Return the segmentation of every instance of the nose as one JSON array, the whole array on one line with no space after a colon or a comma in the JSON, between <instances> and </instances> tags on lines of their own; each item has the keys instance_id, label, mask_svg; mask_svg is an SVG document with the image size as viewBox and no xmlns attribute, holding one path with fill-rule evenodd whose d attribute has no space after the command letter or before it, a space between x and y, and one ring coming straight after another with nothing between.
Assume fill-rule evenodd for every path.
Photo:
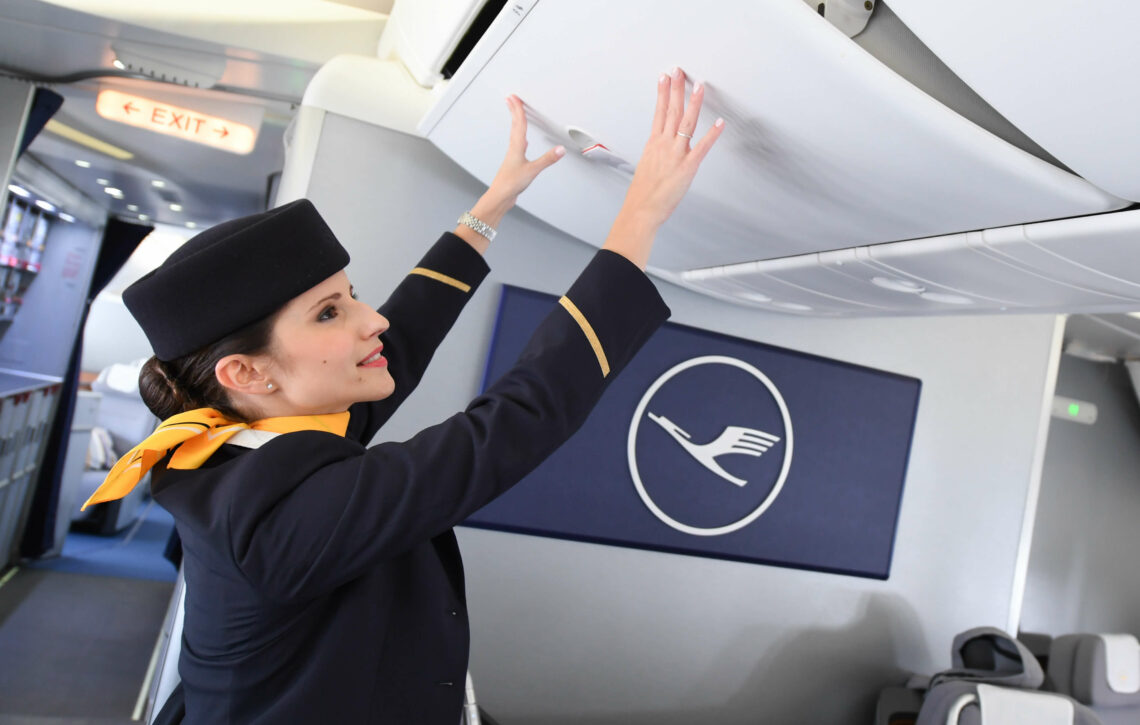
<instances>
[{"instance_id":1,"label":"nose","mask_svg":"<svg viewBox=\"0 0 1140 725\"><path fill-rule=\"evenodd\" d=\"M364 303L360 303L365 307L366 311L362 328L364 338L373 338L377 337L389 328L390 324L387 318L380 314Z\"/></svg>"}]
</instances>

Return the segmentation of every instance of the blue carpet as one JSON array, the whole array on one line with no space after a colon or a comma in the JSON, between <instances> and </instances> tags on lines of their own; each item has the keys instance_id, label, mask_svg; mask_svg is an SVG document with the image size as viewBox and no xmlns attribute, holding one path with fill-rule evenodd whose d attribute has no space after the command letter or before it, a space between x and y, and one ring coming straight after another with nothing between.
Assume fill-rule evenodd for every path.
<instances>
[{"instance_id":1,"label":"blue carpet","mask_svg":"<svg viewBox=\"0 0 1140 725\"><path fill-rule=\"evenodd\" d=\"M177 569L162 555L174 524L171 515L152 500L144 504L142 513L134 523L113 537L71 532L66 537L61 556L27 563L28 568L74 573L172 582L176 580Z\"/></svg>"}]
</instances>

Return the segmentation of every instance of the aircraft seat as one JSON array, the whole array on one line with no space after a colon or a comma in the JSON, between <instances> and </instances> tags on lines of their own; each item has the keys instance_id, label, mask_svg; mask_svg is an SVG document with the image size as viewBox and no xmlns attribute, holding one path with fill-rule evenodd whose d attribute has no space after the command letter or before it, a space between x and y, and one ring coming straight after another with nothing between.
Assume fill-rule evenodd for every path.
<instances>
[{"instance_id":1,"label":"aircraft seat","mask_svg":"<svg viewBox=\"0 0 1140 725\"><path fill-rule=\"evenodd\" d=\"M1063 695L1035 690L1026 690L977 682L949 680L935 686L928 692L915 725L1101 725L1101 720L1088 708Z\"/></svg>"},{"instance_id":2,"label":"aircraft seat","mask_svg":"<svg viewBox=\"0 0 1140 725\"><path fill-rule=\"evenodd\" d=\"M1003 631L992 627L979 627L955 636L951 650L952 667L927 678L913 677L906 688L887 688L880 695L876 715L876 725L1100 725L1100 721L1092 711L1064 694L1039 691L1046 676L1038 660L1026 645Z\"/></svg>"},{"instance_id":3,"label":"aircraft seat","mask_svg":"<svg viewBox=\"0 0 1140 725\"><path fill-rule=\"evenodd\" d=\"M1105 725L1140 724L1140 642L1132 634L1073 634L1056 638L1050 648L1049 665L1050 677L1057 691L1068 695L1091 708Z\"/></svg>"}]
</instances>

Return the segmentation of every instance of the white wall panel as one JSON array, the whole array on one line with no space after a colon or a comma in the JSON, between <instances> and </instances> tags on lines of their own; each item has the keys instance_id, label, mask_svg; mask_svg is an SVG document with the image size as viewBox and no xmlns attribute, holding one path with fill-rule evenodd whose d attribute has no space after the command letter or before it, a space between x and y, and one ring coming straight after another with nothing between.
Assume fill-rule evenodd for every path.
<instances>
[{"instance_id":1,"label":"white wall panel","mask_svg":"<svg viewBox=\"0 0 1140 725\"><path fill-rule=\"evenodd\" d=\"M1119 363L1094 363L1064 355L1058 373L1057 394L1096 404L1098 416L1095 425L1083 425L1055 418L1050 425L1042 483L1042 494L1031 552L1022 626L1026 630L1057 635L1078 632L1140 632L1140 580L1135 575L1135 553L1140 545L1140 484L1135 473L1140 467L1140 412L1127 374Z\"/></svg>"}]
</instances>

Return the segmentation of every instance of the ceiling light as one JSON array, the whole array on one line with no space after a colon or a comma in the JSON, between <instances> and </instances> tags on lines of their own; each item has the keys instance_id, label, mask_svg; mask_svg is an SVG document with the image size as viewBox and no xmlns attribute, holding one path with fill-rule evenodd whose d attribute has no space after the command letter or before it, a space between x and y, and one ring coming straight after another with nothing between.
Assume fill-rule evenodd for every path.
<instances>
[{"instance_id":1,"label":"ceiling light","mask_svg":"<svg viewBox=\"0 0 1140 725\"><path fill-rule=\"evenodd\" d=\"M20 197L24 198L28 198L31 194L29 192L21 187L14 185L8 185L8 190L12 193Z\"/></svg>"},{"instance_id":2,"label":"ceiling light","mask_svg":"<svg viewBox=\"0 0 1140 725\"><path fill-rule=\"evenodd\" d=\"M113 187L107 186L103 189L105 193L113 196L122 195L122 191L120 189Z\"/></svg>"},{"instance_id":3,"label":"ceiling light","mask_svg":"<svg viewBox=\"0 0 1140 725\"><path fill-rule=\"evenodd\" d=\"M767 303L772 301L771 296L756 292L746 292L740 294L740 297L750 301L761 303Z\"/></svg>"},{"instance_id":4,"label":"ceiling light","mask_svg":"<svg viewBox=\"0 0 1140 725\"><path fill-rule=\"evenodd\" d=\"M143 221L147 221L150 217L148 215L144 214L139 214L138 216L139 220Z\"/></svg>"},{"instance_id":5,"label":"ceiling light","mask_svg":"<svg viewBox=\"0 0 1140 725\"><path fill-rule=\"evenodd\" d=\"M877 276L870 281L876 286L893 291L914 294L924 293L925 289L921 284L908 280Z\"/></svg>"},{"instance_id":6,"label":"ceiling light","mask_svg":"<svg viewBox=\"0 0 1140 725\"><path fill-rule=\"evenodd\" d=\"M929 301L947 304L960 305L966 305L973 304L973 300L967 297L957 295L933 292L922 292L920 297Z\"/></svg>"},{"instance_id":7,"label":"ceiling light","mask_svg":"<svg viewBox=\"0 0 1140 725\"><path fill-rule=\"evenodd\" d=\"M134 154L126 150L106 142L52 119L44 126L45 130L77 144L120 160L128 160L134 157Z\"/></svg>"},{"instance_id":8,"label":"ceiling light","mask_svg":"<svg viewBox=\"0 0 1140 725\"><path fill-rule=\"evenodd\" d=\"M65 213L60 213L59 218L64 221L69 223L73 223L77 220L72 215Z\"/></svg>"},{"instance_id":9,"label":"ceiling light","mask_svg":"<svg viewBox=\"0 0 1140 725\"><path fill-rule=\"evenodd\" d=\"M1140 319L1140 312L1130 312L1125 314L1128 314L1126 315L1135 319Z\"/></svg>"},{"instance_id":10,"label":"ceiling light","mask_svg":"<svg viewBox=\"0 0 1140 725\"><path fill-rule=\"evenodd\" d=\"M183 209L182 205L174 203L169 205L170 210L174 212L181 212Z\"/></svg>"},{"instance_id":11,"label":"ceiling light","mask_svg":"<svg viewBox=\"0 0 1140 725\"><path fill-rule=\"evenodd\" d=\"M96 181L99 185L103 186L107 186L109 184L109 180L108 180L104 178L98 178Z\"/></svg>"},{"instance_id":12,"label":"ceiling light","mask_svg":"<svg viewBox=\"0 0 1140 725\"><path fill-rule=\"evenodd\" d=\"M166 186L165 182L161 180L156 179L151 181L152 186L156 188L163 188Z\"/></svg>"},{"instance_id":13,"label":"ceiling light","mask_svg":"<svg viewBox=\"0 0 1140 725\"><path fill-rule=\"evenodd\" d=\"M139 207L137 205L133 204L128 204L127 207L128 210L133 212L137 212L139 211Z\"/></svg>"},{"instance_id":14,"label":"ceiling light","mask_svg":"<svg viewBox=\"0 0 1140 725\"><path fill-rule=\"evenodd\" d=\"M84 160L76 160L75 163L78 166L82 168L91 168L91 162Z\"/></svg>"},{"instance_id":15,"label":"ceiling light","mask_svg":"<svg viewBox=\"0 0 1140 725\"><path fill-rule=\"evenodd\" d=\"M120 70L126 70L126 66L123 62L116 58L116 59L112 61L112 65L116 68Z\"/></svg>"},{"instance_id":16,"label":"ceiling light","mask_svg":"<svg viewBox=\"0 0 1140 725\"><path fill-rule=\"evenodd\" d=\"M812 310L812 307L803 304L791 302L773 302L774 305L783 309L794 311L808 311Z\"/></svg>"},{"instance_id":17,"label":"ceiling light","mask_svg":"<svg viewBox=\"0 0 1140 725\"><path fill-rule=\"evenodd\" d=\"M35 203L37 207L49 212L55 212L56 208L51 204L44 200L37 200Z\"/></svg>"},{"instance_id":18,"label":"ceiling light","mask_svg":"<svg viewBox=\"0 0 1140 725\"><path fill-rule=\"evenodd\" d=\"M194 222L186 222L185 226L190 229L196 229L198 225Z\"/></svg>"}]
</instances>

